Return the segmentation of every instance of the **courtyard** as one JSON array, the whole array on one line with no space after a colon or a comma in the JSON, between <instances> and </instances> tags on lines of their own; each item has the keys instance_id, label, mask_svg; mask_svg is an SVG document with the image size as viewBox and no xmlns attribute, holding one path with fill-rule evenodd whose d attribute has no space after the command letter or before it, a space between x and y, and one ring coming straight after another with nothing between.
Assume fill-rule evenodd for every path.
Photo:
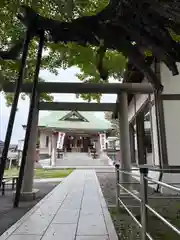
<instances>
[{"instance_id":1,"label":"courtyard","mask_svg":"<svg viewBox=\"0 0 180 240\"><path fill-rule=\"evenodd\" d=\"M180 0L155 1L105 0L94 1L90 0L84 1L23 1L17 1L1 1L0 28L0 88L2 99L0 103L7 112L1 111L0 120L1 127L0 146L0 186L2 194L0 198L0 240L16 240L27 239L46 240L50 239L83 240L117 240L128 239L154 240L179 239L180 233L180 187L179 141L180 137L179 117L180 83L179 79L180 65ZM15 154L8 155L13 137L20 135L18 130L13 134L18 108L24 117L17 121L25 132L18 147L18 159L13 159ZM64 77L61 70L69 69L75 66L77 71L72 76ZM108 138L112 136L118 140L119 150L116 149L117 144L113 141L112 149L108 149ZM97 119L92 112L104 114L103 118ZM45 111L50 114L41 119L40 114ZM62 94L73 94L73 100L67 95L63 99ZM25 101L24 112L19 101ZM107 102L101 99L106 95Z\"/></svg>"},{"instance_id":2,"label":"courtyard","mask_svg":"<svg viewBox=\"0 0 180 240\"><path fill-rule=\"evenodd\" d=\"M71 240L76 239L87 240L85 239L113 240L117 239L117 236L103 196L94 170L74 170L71 175L63 180L61 184L58 185L44 198L11 227L1 235L0 239L4 240L7 239L13 240L18 239L31 239L32 237L36 239L58 239L61 235L61 239Z\"/></svg>"},{"instance_id":3,"label":"courtyard","mask_svg":"<svg viewBox=\"0 0 180 240\"><path fill-rule=\"evenodd\" d=\"M20 202L19 208L12 208L13 192L9 186L4 196L0 196L0 240L13 240L25 238L29 239L33 238L38 239L59 239L60 234L62 239L73 240L75 239L86 240L92 239L97 240L131 239L140 240L140 230L127 213L124 208L117 209L116 194L116 180L115 168L110 166L105 168L94 166L89 169L85 165L83 169L78 167L75 169L38 169L37 179L35 176L33 187L40 189L34 200ZM155 193L150 185L148 189L149 202L157 211L170 220L175 226L180 227L179 223L180 197L167 194ZM156 217L149 215L148 227L149 233L157 239L161 240L168 239L173 236L173 239L178 240L178 236L164 226ZM121 197L128 207L139 220L140 218L140 206L133 198L129 198L127 194ZM132 186L138 196L140 192L140 187L139 183L135 178L131 178ZM17 170L12 170L12 173L16 174ZM79 152L79 157L82 155Z\"/></svg>"}]
</instances>

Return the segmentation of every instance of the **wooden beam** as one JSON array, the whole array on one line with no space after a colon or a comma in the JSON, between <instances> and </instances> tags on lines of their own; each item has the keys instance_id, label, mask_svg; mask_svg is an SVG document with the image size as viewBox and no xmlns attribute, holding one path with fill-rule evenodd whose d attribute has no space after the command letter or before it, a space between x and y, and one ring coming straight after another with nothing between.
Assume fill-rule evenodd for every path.
<instances>
[{"instance_id":1,"label":"wooden beam","mask_svg":"<svg viewBox=\"0 0 180 240\"><path fill-rule=\"evenodd\" d=\"M160 96L162 100L174 100L172 101L176 100L180 100L180 94L161 94L161 96Z\"/></svg>"},{"instance_id":2,"label":"wooden beam","mask_svg":"<svg viewBox=\"0 0 180 240\"><path fill-rule=\"evenodd\" d=\"M71 83L48 82L40 82L38 85L38 92L43 93L98 93L113 94L117 94L123 91L130 93L138 94L144 94L153 93L153 89L151 85L152 84L146 83ZM15 83L5 83L1 86L1 90L5 92L14 92L15 87ZM30 83L24 83L22 87L22 88L21 92L30 93L32 88L32 84Z\"/></svg>"},{"instance_id":3,"label":"wooden beam","mask_svg":"<svg viewBox=\"0 0 180 240\"><path fill-rule=\"evenodd\" d=\"M39 106L39 110L56 111L70 110L85 111L108 111L112 112L115 110L116 106L116 104L114 103L90 103L72 102L40 102Z\"/></svg>"}]
</instances>

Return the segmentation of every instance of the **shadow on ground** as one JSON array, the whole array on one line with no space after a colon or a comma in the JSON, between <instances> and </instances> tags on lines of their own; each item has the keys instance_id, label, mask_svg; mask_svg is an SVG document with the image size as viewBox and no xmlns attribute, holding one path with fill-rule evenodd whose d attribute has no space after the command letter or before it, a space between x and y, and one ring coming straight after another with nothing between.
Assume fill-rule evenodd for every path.
<instances>
[{"instance_id":1,"label":"shadow on ground","mask_svg":"<svg viewBox=\"0 0 180 240\"><path fill-rule=\"evenodd\" d=\"M47 183L35 183L33 187L40 190L35 200L27 202L20 202L19 208L13 208L13 195L12 190L8 189L6 190L5 195L6 196L1 196L0 194L0 236L10 227L17 221L27 212L43 198L51 191L52 191L54 187L55 187L60 183L54 182L55 183L49 182L50 183L45 182ZM9 188L11 187L9 186L8 186Z\"/></svg>"}]
</instances>

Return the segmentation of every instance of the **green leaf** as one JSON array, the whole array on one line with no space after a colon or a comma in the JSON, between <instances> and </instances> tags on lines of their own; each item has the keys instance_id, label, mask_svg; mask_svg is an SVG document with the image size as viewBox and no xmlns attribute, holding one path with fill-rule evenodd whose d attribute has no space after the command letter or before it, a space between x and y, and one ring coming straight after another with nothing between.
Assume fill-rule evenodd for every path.
<instances>
[{"instance_id":1,"label":"green leaf","mask_svg":"<svg viewBox=\"0 0 180 240\"><path fill-rule=\"evenodd\" d=\"M25 33L25 28L17 18L17 14L22 3L29 5L39 12L42 16L63 21L67 21L82 16L93 15L102 10L109 2L109 0L52 0L41 1L29 0L24 1L20 0L0 0L0 7L0 49L7 49L11 43L17 41L21 35ZM57 75L59 67L60 68L66 69L72 66L77 66L80 70L80 74L77 74L79 80L87 82L103 82L99 75L96 65L97 63L96 54L97 48L93 46L82 46L74 44L75 43L61 44L47 43L45 47L46 51L42 59L41 69L45 69ZM127 60L122 55L122 54L115 51L107 51L103 62L105 70L109 72L109 78L112 77L119 78L123 71ZM12 62L14 61L4 61L0 60L0 84L5 81L16 81L20 65L20 61ZM31 82L33 79L36 61L37 49L37 38L34 38L31 42L25 71L24 82ZM88 95L84 94L80 96L88 101L95 100L99 101L101 96L97 94ZM52 101L53 99L51 95L41 93L41 101ZM6 94L7 105L11 104L13 98L13 94ZM25 99L24 94L21 98Z\"/></svg>"}]
</instances>

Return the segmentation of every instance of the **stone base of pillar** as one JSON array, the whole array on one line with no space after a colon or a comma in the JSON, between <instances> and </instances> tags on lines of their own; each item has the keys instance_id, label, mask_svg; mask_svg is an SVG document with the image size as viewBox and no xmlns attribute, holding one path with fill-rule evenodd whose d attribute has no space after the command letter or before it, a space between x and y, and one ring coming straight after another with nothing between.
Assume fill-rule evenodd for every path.
<instances>
[{"instance_id":1,"label":"stone base of pillar","mask_svg":"<svg viewBox=\"0 0 180 240\"><path fill-rule=\"evenodd\" d=\"M20 201L32 201L36 199L37 194L39 191L39 189L33 189L32 192L21 192ZM15 191L14 194L15 196Z\"/></svg>"}]
</instances>

